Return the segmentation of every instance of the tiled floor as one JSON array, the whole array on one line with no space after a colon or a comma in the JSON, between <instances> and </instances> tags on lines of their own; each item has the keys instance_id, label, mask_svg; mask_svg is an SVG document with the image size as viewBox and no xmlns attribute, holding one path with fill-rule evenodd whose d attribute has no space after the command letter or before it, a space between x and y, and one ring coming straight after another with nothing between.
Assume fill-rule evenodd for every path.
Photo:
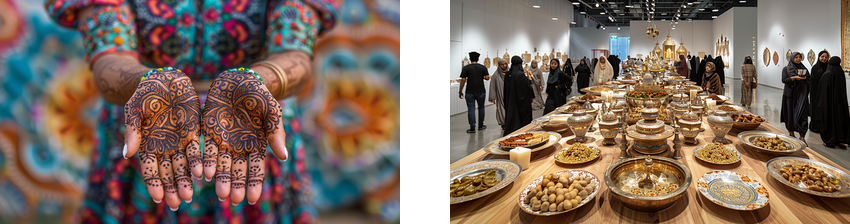
<instances>
[{"instance_id":1,"label":"tiled floor","mask_svg":"<svg viewBox=\"0 0 850 224\"><path fill-rule=\"evenodd\" d=\"M495 106L487 106L485 114L485 123L488 127L488 129L472 134L464 132L469 128L466 113L451 116L450 121L451 148L450 159L452 163L480 149L489 143L501 136L501 130L495 118ZM754 102L750 111L751 112L766 118L770 124L783 132L782 134L787 134L784 123L780 123L780 114L782 90L775 88L765 86L761 86L754 92ZM823 155L846 169L850 169L850 151L846 148L829 148L825 147L818 133L810 132L806 135L806 140L810 148ZM727 80L727 84L731 84L729 89L726 95L731 97L737 105L739 102L741 80ZM534 118L542 116L543 109L534 112ZM575 90L570 97L578 94Z\"/></svg>"}]
</instances>

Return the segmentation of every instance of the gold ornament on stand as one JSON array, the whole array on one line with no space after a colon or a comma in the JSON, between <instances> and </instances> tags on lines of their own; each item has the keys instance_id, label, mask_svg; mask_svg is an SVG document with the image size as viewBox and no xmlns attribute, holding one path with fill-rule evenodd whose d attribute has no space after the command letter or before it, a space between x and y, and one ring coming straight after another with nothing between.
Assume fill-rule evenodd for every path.
<instances>
[{"instance_id":1,"label":"gold ornament on stand","mask_svg":"<svg viewBox=\"0 0 850 224\"><path fill-rule=\"evenodd\" d=\"M538 62L543 62L541 61L541 57L539 53L540 52L536 52L536 57L535 55L534 60Z\"/></svg>"},{"instance_id":2,"label":"gold ornament on stand","mask_svg":"<svg viewBox=\"0 0 850 224\"><path fill-rule=\"evenodd\" d=\"M526 50L525 53L522 54L523 63L530 63L531 61L531 54L529 54Z\"/></svg>"},{"instance_id":3,"label":"gold ornament on stand","mask_svg":"<svg viewBox=\"0 0 850 224\"><path fill-rule=\"evenodd\" d=\"M555 54L555 49L553 48L551 53L549 55L550 61L551 59L555 59L557 58Z\"/></svg>"},{"instance_id":4,"label":"gold ornament on stand","mask_svg":"<svg viewBox=\"0 0 850 224\"><path fill-rule=\"evenodd\" d=\"M786 61L790 61L789 62L791 61L791 56L792 52L789 48L788 51L786 53Z\"/></svg>"},{"instance_id":5,"label":"gold ornament on stand","mask_svg":"<svg viewBox=\"0 0 850 224\"><path fill-rule=\"evenodd\" d=\"M807 54L807 58L810 63L810 65L811 67L816 59L815 56L815 52L811 49L810 50Z\"/></svg>"},{"instance_id":6,"label":"gold ornament on stand","mask_svg":"<svg viewBox=\"0 0 850 224\"><path fill-rule=\"evenodd\" d=\"M470 62L468 58L466 57L464 57L462 61L462 67L464 67L470 64Z\"/></svg>"},{"instance_id":7,"label":"gold ornament on stand","mask_svg":"<svg viewBox=\"0 0 850 224\"><path fill-rule=\"evenodd\" d=\"M656 42L656 45L654 49L652 50L651 55L656 57L658 58L662 58L662 48L660 47L658 42Z\"/></svg>"},{"instance_id":8,"label":"gold ornament on stand","mask_svg":"<svg viewBox=\"0 0 850 224\"><path fill-rule=\"evenodd\" d=\"M550 68L549 64L550 59L548 55L544 53L543 55L543 59L541 60L545 61L542 63L541 70L544 72L549 72Z\"/></svg>"},{"instance_id":9,"label":"gold ornament on stand","mask_svg":"<svg viewBox=\"0 0 850 224\"><path fill-rule=\"evenodd\" d=\"M671 36L668 31L667 39L663 42L662 47L663 45L663 58L666 59L670 59L679 58L674 56L675 49L676 45L674 41L672 41Z\"/></svg>"},{"instance_id":10,"label":"gold ornament on stand","mask_svg":"<svg viewBox=\"0 0 850 224\"><path fill-rule=\"evenodd\" d=\"M688 51L684 46L683 39L680 39L680 45L676 52L679 55L688 55ZM678 58L677 56L676 58Z\"/></svg>"},{"instance_id":11,"label":"gold ornament on stand","mask_svg":"<svg viewBox=\"0 0 850 224\"><path fill-rule=\"evenodd\" d=\"M508 50L506 47L506 51L503 56L502 56L505 61L509 64L511 63L510 60L510 56L507 51Z\"/></svg>"}]
</instances>

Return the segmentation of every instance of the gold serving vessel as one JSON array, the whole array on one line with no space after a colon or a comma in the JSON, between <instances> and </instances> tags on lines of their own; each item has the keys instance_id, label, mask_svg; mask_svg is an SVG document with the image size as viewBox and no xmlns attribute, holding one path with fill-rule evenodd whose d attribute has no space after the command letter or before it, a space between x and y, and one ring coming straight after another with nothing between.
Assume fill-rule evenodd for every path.
<instances>
[{"instance_id":1,"label":"gold serving vessel","mask_svg":"<svg viewBox=\"0 0 850 224\"><path fill-rule=\"evenodd\" d=\"M627 207L637 211L653 212L663 210L672 206L679 199L683 196L692 181L692 177L689 169L683 164L675 160L663 157L643 156L622 160L610 165L604 176L606 184L613 194L621 203ZM639 188L652 188L658 185L671 185L678 184L678 188L662 195L652 196L643 196L635 195L629 192L630 189Z\"/></svg>"}]
</instances>

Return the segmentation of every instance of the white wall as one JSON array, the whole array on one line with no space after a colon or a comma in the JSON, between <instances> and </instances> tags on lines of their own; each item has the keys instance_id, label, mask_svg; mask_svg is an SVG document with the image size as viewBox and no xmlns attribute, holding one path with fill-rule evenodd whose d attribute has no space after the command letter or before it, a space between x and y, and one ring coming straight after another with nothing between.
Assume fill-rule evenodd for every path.
<instances>
[{"instance_id":1,"label":"white wall","mask_svg":"<svg viewBox=\"0 0 850 224\"><path fill-rule=\"evenodd\" d=\"M536 3L542 5L541 9L535 9L531 7L531 3L514 0L452 0L450 14L450 45L451 49L449 79L458 79L462 66L461 61L471 50L481 53L480 64L488 55L492 60L496 55L497 49L500 56L505 53L506 47L511 56L520 55L527 51L533 56L537 54L533 51L536 46L539 53L549 53L553 48L557 51L564 52L569 52L570 29L569 24L573 17L572 6L568 1L548 1ZM490 73L496 70L496 66L491 65ZM559 17L558 21L553 21L551 17Z\"/></svg>"},{"instance_id":2,"label":"white wall","mask_svg":"<svg viewBox=\"0 0 850 224\"><path fill-rule=\"evenodd\" d=\"M631 39L630 48L630 55L635 56L638 54L648 55L650 51L654 48L656 42L660 44L664 42L667 38L668 30L671 35L671 39L677 44L676 48L678 48L680 42L684 41L684 45L692 55L697 55L698 52L706 52L706 55L713 54L714 46L714 42L711 42L713 30L712 21L681 21L677 24L675 30L671 29L672 27L668 21L654 21L651 23L644 21L632 21L630 24L630 35ZM646 28L654 25L659 31L659 35L654 39L646 35Z\"/></svg>"},{"instance_id":3,"label":"white wall","mask_svg":"<svg viewBox=\"0 0 850 224\"><path fill-rule=\"evenodd\" d=\"M610 51L609 41L611 36L624 37L630 37L630 27L623 27L619 30L615 27L608 27L604 30L593 27L572 27L570 33L570 57L574 63L586 56L589 58L592 56L592 49L607 49ZM621 58L625 59L626 55L622 55Z\"/></svg>"},{"instance_id":4,"label":"white wall","mask_svg":"<svg viewBox=\"0 0 850 224\"><path fill-rule=\"evenodd\" d=\"M761 84L780 88L784 86L781 80L781 68L788 63L784 55L788 49L801 52L805 57L810 49L816 53L826 48L833 56L841 53L840 32L840 0L816 0L808 1L786 0L774 0L769 4L759 4L758 10L758 31L756 52L759 66L756 66ZM767 67L763 65L762 53L766 47L770 49L772 55L775 51L781 56L777 67L772 62ZM804 63L807 68L812 68L808 61L804 56Z\"/></svg>"},{"instance_id":5,"label":"white wall","mask_svg":"<svg viewBox=\"0 0 850 224\"><path fill-rule=\"evenodd\" d=\"M756 41L758 37L758 21L759 17L757 8L753 7L742 7L740 8L734 8L734 31L735 39L730 38L730 50L734 57L728 59L724 56L724 61L730 61L730 67L726 74L733 74L735 79L739 79L742 77L740 73L740 67L743 63L745 56L752 56L753 60L753 64L757 67L763 63L757 62L760 57L757 47L754 51L754 41Z\"/></svg>"},{"instance_id":6,"label":"white wall","mask_svg":"<svg viewBox=\"0 0 850 224\"><path fill-rule=\"evenodd\" d=\"M722 35L724 39L728 39L730 43L730 48L729 56L722 56L724 62L730 62L730 68L724 68L727 79L735 76L730 70L735 67L731 61L728 60L731 58L735 58L735 52L731 52L735 45L733 40L735 39L734 30L734 21L735 13L734 14L735 7L725 12L712 21L712 33L711 38L712 49L710 52L706 52L707 55L711 55L715 57L719 56L716 53L716 45ZM716 68L719 69L724 65L719 65L715 64Z\"/></svg>"}]
</instances>

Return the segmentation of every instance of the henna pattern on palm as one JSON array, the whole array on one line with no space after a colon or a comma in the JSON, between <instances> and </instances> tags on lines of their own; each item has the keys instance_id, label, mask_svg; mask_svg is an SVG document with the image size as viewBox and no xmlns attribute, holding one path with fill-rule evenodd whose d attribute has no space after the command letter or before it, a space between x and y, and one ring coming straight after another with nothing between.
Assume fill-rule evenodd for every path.
<instances>
[{"instance_id":1,"label":"henna pattern on palm","mask_svg":"<svg viewBox=\"0 0 850 224\"><path fill-rule=\"evenodd\" d=\"M228 71L221 74L213 83L204 105L202 131L206 139L211 139L205 147L204 160L204 166L209 167L215 164L216 173L215 177L218 183L230 183L232 191L244 191L246 182L249 186L258 186L262 183L264 176L264 165L266 150L270 134L276 131L281 120L281 109L279 104L259 80L248 71ZM218 149L217 155L213 153L206 153Z\"/></svg>"},{"instance_id":2,"label":"henna pattern on palm","mask_svg":"<svg viewBox=\"0 0 850 224\"><path fill-rule=\"evenodd\" d=\"M189 78L178 70L155 70L143 81L139 85L136 91L124 108L126 119L127 128L138 134L141 141L139 145L139 157L142 164L142 175L149 189L161 187L166 194L175 193L178 186L192 188L188 166L201 163L200 154L196 138L199 128L200 104Z\"/></svg>"}]
</instances>

